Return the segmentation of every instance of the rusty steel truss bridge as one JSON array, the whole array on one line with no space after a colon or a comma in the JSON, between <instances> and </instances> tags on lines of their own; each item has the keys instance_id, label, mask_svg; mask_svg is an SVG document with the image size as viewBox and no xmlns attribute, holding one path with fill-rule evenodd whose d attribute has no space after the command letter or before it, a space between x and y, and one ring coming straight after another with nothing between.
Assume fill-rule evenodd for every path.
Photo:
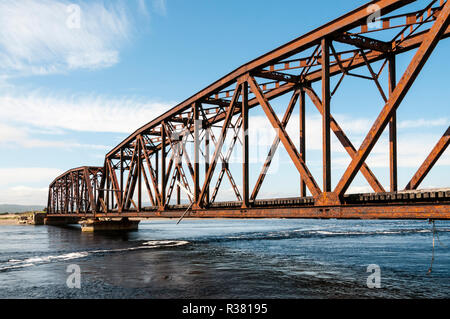
<instances>
[{"instance_id":1,"label":"rusty steel truss bridge","mask_svg":"<svg viewBox=\"0 0 450 319\"><path fill-rule=\"evenodd\" d=\"M397 186L397 135L396 112L438 44L450 35L450 2L441 0L374 0L238 68L137 130L106 155L103 167L83 167L70 170L53 181L49 187L47 217L92 218L162 217L173 218L185 217L208 218L327 218L390 219L450 219L450 188L422 190L417 188L450 143L450 126L439 140L430 142L434 147L404 189ZM354 145L330 112L332 98L345 79L351 77L374 86L381 96L380 111L360 146ZM297 171L292 178L300 182L300 192L297 197L268 199L258 197L275 153L282 144ZM260 108L276 134L255 185L249 183L250 157L248 133L252 128L248 110ZM310 99L322 118L322 160L323 172L320 185L309 169L306 157L305 110L306 99ZM389 189L385 189L367 164L367 159L385 129L389 131ZM333 190L331 180L332 160L330 142L333 133L351 158L349 163ZM346 194L358 171L366 180L374 192L361 194ZM224 202L216 201L224 179L228 179L237 200ZM234 178L229 156L237 146L242 147L238 181ZM272 100L285 95L290 100L281 119L271 105ZM299 117L299 140L295 141L288 133L287 125L293 114ZM403 74L399 74L396 62L401 55L412 58ZM321 91L315 92L313 84L321 86ZM352 92L348 92L347 98L352 99ZM383 78L388 79L388 83L381 83ZM230 144L224 149L226 139Z\"/></svg>"}]
</instances>

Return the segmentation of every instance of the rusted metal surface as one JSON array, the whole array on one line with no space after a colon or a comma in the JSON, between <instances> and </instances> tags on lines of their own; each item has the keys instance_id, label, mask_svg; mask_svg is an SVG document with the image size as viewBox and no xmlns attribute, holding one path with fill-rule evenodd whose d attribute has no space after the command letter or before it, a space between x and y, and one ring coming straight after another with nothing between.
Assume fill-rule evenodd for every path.
<instances>
[{"instance_id":1,"label":"rusted metal surface","mask_svg":"<svg viewBox=\"0 0 450 319\"><path fill-rule=\"evenodd\" d=\"M450 7L449 1L375 0L240 67L137 130L106 155L103 167L85 167L69 171L50 184L48 214L55 216L178 217L191 205L193 211L186 217L281 218L417 218L450 219L450 196L430 196L435 192L426 192L415 195L397 191L397 144L396 111L440 40L450 37L449 17ZM331 114L336 108L332 98L348 76L373 84L377 89L384 106L360 147L355 147ZM284 147L296 169L300 187L299 197L294 199L261 200L259 196L261 187L267 182L267 172L279 147ZM254 186L250 182L251 141L248 134L252 129L250 110L260 107L271 126L277 133ZM323 180L319 184L308 167L306 149L306 121L305 114L306 94L322 116ZM381 135L389 125L389 181L391 193L387 193L365 161ZM331 131L335 135L352 159L333 190L331 176L333 162L331 155ZM448 146L450 127L408 184L407 189L416 189ZM375 192L369 194L346 195L348 189L359 170ZM396 62L405 52L417 50L407 69L397 81ZM282 119L278 117L270 101L286 94L292 94ZM296 111L298 104L299 136L298 144L287 133L287 124ZM221 202L217 200L224 191L223 181L228 181L236 198L235 202ZM375 4L380 10L379 27L368 27L368 17L374 12L368 9ZM232 167L231 156L240 143L242 147L239 172ZM381 81L383 72L387 72L389 92L384 92ZM321 99L312 88L314 82L321 83ZM407 7L411 2L420 3L422 9L411 11ZM329 81L335 76L337 81Z\"/></svg>"},{"instance_id":2,"label":"rusted metal surface","mask_svg":"<svg viewBox=\"0 0 450 319\"><path fill-rule=\"evenodd\" d=\"M394 192L398 190L397 179L398 174L397 173L397 126L396 113L395 111L390 120L389 125L389 141L390 147L389 152L390 184L390 191ZM388 58L388 66L389 70L388 74L389 80L389 95L391 96L395 88L396 84L396 72L395 55Z\"/></svg>"},{"instance_id":3,"label":"rusted metal surface","mask_svg":"<svg viewBox=\"0 0 450 319\"><path fill-rule=\"evenodd\" d=\"M85 214L90 213L95 214L97 211L97 199L99 199L99 193L105 191L99 188L103 172L103 167L79 167L81 168L72 169L56 178L50 185L49 190L47 210L52 214Z\"/></svg>"},{"instance_id":4,"label":"rusted metal surface","mask_svg":"<svg viewBox=\"0 0 450 319\"><path fill-rule=\"evenodd\" d=\"M323 168L323 192L331 192L331 162L330 117L330 105L331 101L330 86L330 40L324 37L321 41L321 52L322 82L322 146L323 156L322 160Z\"/></svg>"}]
</instances>

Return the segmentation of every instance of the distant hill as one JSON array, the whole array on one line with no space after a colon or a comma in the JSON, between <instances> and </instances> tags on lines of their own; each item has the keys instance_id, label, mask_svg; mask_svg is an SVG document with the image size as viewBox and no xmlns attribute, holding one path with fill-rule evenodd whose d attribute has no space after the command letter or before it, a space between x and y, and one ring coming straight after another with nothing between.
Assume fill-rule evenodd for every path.
<instances>
[{"instance_id":1,"label":"distant hill","mask_svg":"<svg viewBox=\"0 0 450 319\"><path fill-rule=\"evenodd\" d=\"M4 204L0 204L0 213L18 213L32 211L39 211L43 210L46 206L30 205L20 205Z\"/></svg>"}]
</instances>

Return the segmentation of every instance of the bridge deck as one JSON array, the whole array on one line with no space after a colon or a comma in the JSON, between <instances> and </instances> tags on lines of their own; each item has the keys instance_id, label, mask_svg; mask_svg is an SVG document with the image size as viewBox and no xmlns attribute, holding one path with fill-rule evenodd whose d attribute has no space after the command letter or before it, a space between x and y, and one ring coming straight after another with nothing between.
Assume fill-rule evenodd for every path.
<instances>
[{"instance_id":1,"label":"bridge deck","mask_svg":"<svg viewBox=\"0 0 450 319\"><path fill-rule=\"evenodd\" d=\"M186 218L328 218L353 219L450 219L450 189L435 189L431 190L404 191L380 193L352 194L344 196L344 203L339 206L314 206L314 197L298 197L257 200L251 203L251 209L241 209L242 202L234 201L213 203L207 210L192 210L188 204L167 206L164 212L155 206L144 207L139 211L131 209L119 213L117 210L112 210L107 213L99 213L93 214L92 212L77 214L48 214L52 217L78 217L83 218L96 217L100 218L104 217L167 218L178 218L187 210Z\"/></svg>"}]
</instances>

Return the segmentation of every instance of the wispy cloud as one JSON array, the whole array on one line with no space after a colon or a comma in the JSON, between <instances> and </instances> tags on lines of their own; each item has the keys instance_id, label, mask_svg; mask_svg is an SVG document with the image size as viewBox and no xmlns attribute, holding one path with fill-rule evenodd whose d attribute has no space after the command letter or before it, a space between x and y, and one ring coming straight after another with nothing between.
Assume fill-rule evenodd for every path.
<instances>
[{"instance_id":1,"label":"wispy cloud","mask_svg":"<svg viewBox=\"0 0 450 319\"><path fill-rule=\"evenodd\" d=\"M28 184L39 183L49 184L56 176L60 175L63 171L59 169L51 168L38 168L23 167L19 168L0 168L0 186L4 186L15 187Z\"/></svg>"},{"instance_id":2,"label":"wispy cloud","mask_svg":"<svg viewBox=\"0 0 450 319\"><path fill-rule=\"evenodd\" d=\"M0 193L0 204L7 204L30 205L40 205L47 206L46 198L47 200L48 188L44 187L39 188L24 186L17 186L9 188L5 189L2 189Z\"/></svg>"},{"instance_id":3,"label":"wispy cloud","mask_svg":"<svg viewBox=\"0 0 450 319\"><path fill-rule=\"evenodd\" d=\"M427 127L444 126L448 126L450 121L448 118L441 118L437 119L423 119L409 120L401 121L397 124L398 128L416 128Z\"/></svg>"},{"instance_id":4,"label":"wispy cloud","mask_svg":"<svg viewBox=\"0 0 450 319\"><path fill-rule=\"evenodd\" d=\"M61 169L37 167L36 168L24 167L20 168L0 168L0 203L28 205L46 205L46 200L48 192L48 186L54 178L63 173Z\"/></svg>"},{"instance_id":5,"label":"wispy cloud","mask_svg":"<svg viewBox=\"0 0 450 319\"><path fill-rule=\"evenodd\" d=\"M139 13L146 18L150 18L152 14L156 14L162 16L167 16L167 5L166 0L137 0L137 8Z\"/></svg>"},{"instance_id":6,"label":"wispy cloud","mask_svg":"<svg viewBox=\"0 0 450 319\"><path fill-rule=\"evenodd\" d=\"M166 0L152 0L152 6L154 11L158 14L165 16L167 13L167 9Z\"/></svg>"},{"instance_id":7,"label":"wispy cloud","mask_svg":"<svg viewBox=\"0 0 450 319\"><path fill-rule=\"evenodd\" d=\"M149 17L150 14L146 3L146 0L137 0L138 8L140 13L147 17Z\"/></svg>"},{"instance_id":8,"label":"wispy cloud","mask_svg":"<svg viewBox=\"0 0 450 319\"><path fill-rule=\"evenodd\" d=\"M99 96L58 96L44 95L36 92L25 95L5 95L0 97L0 105L2 105L2 121L22 125L30 125L43 129L62 129L76 131L130 133L168 110L173 104L167 103L143 101L136 98L120 98L116 99Z\"/></svg>"},{"instance_id":9,"label":"wispy cloud","mask_svg":"<svg viewBox=\"0 0 450 319\"><path fill-rule=\"evenodd\" d=\"M110 147L104 145L88 144L81 143L71 140L60 140L58 141L45 139L35 138L33 132L35 130L22 127L16 127L0 123L0 147L9 147L40 148L61 148L65 149L82 148L105 151L109 149Z\"/></svg>"},{"instance_id":10,"label":"wispy cloud","mask_svg":"<svg viewBox=\"0 0 450 319\"><path fill-rule=\"evenodd\" d=\"M92 69L108 67L115 64L119 61L119 49L128 39L132 29L129 16L125 7L121 1L113 1L106 3L102 1L91 1L81 2L74 7L74 3L66 0L1 0L0 6L0 68L2 72L11 76L22 75L58 73L74 69Z\"/></svg>"},{"instance_id":11,"label":"wispy cloud","mask_svg":"<svg viewBox=\"0 0 450 319\"><path fill-rule=\"evenodd\" d=\"M440 134L423 133L425 134L419 135L402 134L398 138L398 166L404 168L418 169L429 154L435 144L440 138ZM370 168L389 168L389 143L387 139L380 139L375 146L366 161ZM338 168L346 168L350 163L350 157L336 154L332 164ZM450 166L450 152L445 152L436 163L435 166Z\"/></svg>"}]
</instances>

